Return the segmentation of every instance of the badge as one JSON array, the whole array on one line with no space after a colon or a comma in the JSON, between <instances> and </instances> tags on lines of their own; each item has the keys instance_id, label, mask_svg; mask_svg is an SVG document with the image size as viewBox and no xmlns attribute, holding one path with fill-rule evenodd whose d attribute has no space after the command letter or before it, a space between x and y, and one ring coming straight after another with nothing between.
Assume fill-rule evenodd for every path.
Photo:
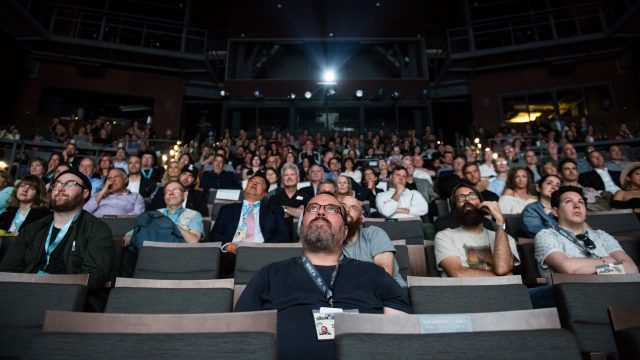
<instances>
[{"instance_id":1,"label":"badge","mask_svg":"<svg viewBox=\"0 0 640 360\"><path fill-rule=\"evenodd\" d=\"M245 227L237 229L237 230L233 238L232 242L235 243L241 242L245 239L247 230L247 228Z\"/></svg>"},{"instance_id":2,"label":"badge","mask_svg":"<svg viewBox=\"0 0 640 360\"><path fill-rule=\"evenodd\" d=\"M302 201L303 199L303 197L299 195L297 197L296 195L296 200L298 200Z\"/></svg>"},{"instance_id":3,"label":"badge","mask_svg":"<svg viewBox=\"0 0 640 360\"><path fill-rule=\"evenodd\" d=\"M335 330L334 313L341 313L343 309L337 308L321 308L318 310L312 310L315 325L315 329L318 340L333 340L335 337Z\"/></svg>"},{"instance_id":4,"label":"badge","mask_svg":"<svg viewBox=\"0 0 640 360\"><path fill-rule=\"evenodd\" d=\"M596 266L596 273L600 275L610 275L625 274L625 271L623 265L619 262L615 262L617 263L610 264L606 264L598 266Z\"/></svg>"}]
</instances>

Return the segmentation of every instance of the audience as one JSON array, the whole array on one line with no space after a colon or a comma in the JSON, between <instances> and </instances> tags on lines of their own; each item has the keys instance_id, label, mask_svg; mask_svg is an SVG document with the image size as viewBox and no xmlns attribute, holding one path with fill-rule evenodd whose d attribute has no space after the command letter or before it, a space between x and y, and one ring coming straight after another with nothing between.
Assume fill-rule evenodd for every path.
<instances>
[{"instance_id":1,"label":"audience","mask_svg":"<svg viewBox=\"0 0 640 360\"><path fill-rule=\"evenodd\" d=\"M531 172L522 167L517 167L510 170L504 192L500 197L498 203L503 214L520 214L524 208L524 207L533 202L536 201L535 188Z\"/></svg>"},{"instance_id":2,"label":"audience","mask_svg":"<svg viewBox=\"0 0 640 360\"><path fill-rule=\"evenodd\" d=\"M185 200L182 206L185 208L197 211L201 214L202 217L208 217L207 198L206 194L202 191L195 188L195 183L198 177L198 168L193 164L188 164L180 171L178 171L178 178L169 181L177 181L181 183L183 187ZM164 200L164 192L162 187L160 187L147 207L147 210L153 210L166 207Z\"/></svg>"},{"instance_id":3,"label":"audience","mask_svg":"<svg viewBox=\"0 0 640 360\"><path fill-rule=\"evenodd\" d=\"M205 172L202 177L202 188L207 195L210 189L242 189L241 184L234 172L226 171L224 169L226 159L223 155L217 154L214 157L212 164L212 171Z\"/></svg>"},{"instance_id":4,"label":"audience","mask_svg":"<svg viewBox=\"0 0 640 360\"><path fill-rule=\"evenodd\" d=\"M344 210L346 211L347 217L346 223L348 230L343 247L343 253L350 258L363 261L372 262L380 266L390 275L403 287L407 286L399 272L399 267L395 257L395 248L389 237L383 229L375 226L362 227L364 219L362 203L353 196L344 196L341 202Z\"/></svg>"},{"instance_id":5,"label":"audience","mask_svg":"<svg viewBox=\"0 0 640 360\"><path fill-rule=\"evenodd\" d=\"M13 179L9 173L5 171L0 171L0 213L4 212L8 206L8 202L12 193L14 190L13 183Z\"/></svg>"},{"instance_id":6,"label":"audience","mask_svg":"<svg viewBox=\"0 0 640 360\"><path fill-rule=\"evenodd\" d=\"M93 196L89 200L84 206L84 210L96 215L138 215L144 212L145 208L144 198L138 193L132 192L127 188L128 178L124 170L120 168L115 168L110 170L103 187Z\"/></svg>"},{"instance_id":7,"label":"audience","mask_svg":"<svg viewBox=\"0 0 640 360\"><path fill-rule=\"evenodd\" d=\"M438 232L435 238L435 253L436 261L439 270L443 271L443 276L454 277L481 277L507 275L512 273L513 267L519 264L519 255L516 248L515 240L507 234L505 220L500 208L496 202L482 200L476 190L466 184L460 184L452 191L451 200L453 211L460 225L459 227ZM495 232L485 228L483 221L484 215L489 215L495 220L496 226Z\"/></svg>"},{"instance_id":8,"label":"audience","mask_svg":"<svg viewBox=\"0 0 640 360\"><path fill-rule=\"evenodd\" d=\"M528 204L522 212L521 216L522 224L521 228L524 235L528 237L533 238L541 229L550 228L556 225L557 221L552 213L551 204L551 194L561 186L561 181L559 177L555 175L546 175L541 179L537 183L538 201Z\"/></svg>"},{"instance_id":9,"label":"audience","mask_svg":"<svg viewBox=\"0 0 640 360\"><path fill-rule=\"evenodd\" d=\"M90 181L92 185L92 196L96 194L103 187L103 183L101 179L95 176L95 164L92 158L88 157L83 157L79 162L77 169L87 177Z\"/></svg>"},{"instance_id":10,"label":"audience","mask_svg":"<svg viewBox=\"0 0 640 360\"><path fill-rule=\"evenodd\" d=\"M619 263L626 273L638 273L638 268L631 258L625 253L618 242L610 235L604 231L591 229L586 222L586 200L582 193L582 189L574 186L561 186L558 190L554 191L551 197L552 212L559 224L551 228L541 230L535 237L535 254L541 276L549 277L552 271L560 273L579 274L594 274L603 271L614 271L612 266Z\"/></svg>"},{"instance_id":11,"label":"audience","mask_svg":"<svg viewBox=\"0 0 640 360\"><path fill-rule=\"evenodd\" d=\"M341 205L334 196L327 194L318 194L310 200L306 207L300 237L304 252L303 256L271 264L261 269L251 280L238 300L234 311L278 310L278 358L283 360L290 359L335 359L335 344L333 340L318 341L313 313L326 308L355 309L362 313L399 314L412 312L406 294L396 281L378 265L349 258L343 256L343 243L347 235L346 215Z\"/></svg>"},{"instance_id":12,"label":"audience","mask_svg":"<svg viewBox=\"0 0 640 360\"><path fill-rule=\"evenodd\" d=\"M13 191L8 201L8 207L0 216L0 229L10 233L19 233L25 226L50 214L48 195L42 178L35 175L26 175L20 180L20 184Z\"/></svg>"},{"instance_id":13,"label":"audience","mask_svg":"<svg viewBox=\"0 0 640 360\"><path fill-rule=\"evenodd\" d=\"M388 191L380 193L376 196L376 207L381 214L387 218L397 218L419 217L428 213L428 205L425 199L418 191L407 189L406 184L408 172L403 166L399 165L393 169L391 176L391 187Z\"/></svg>"},{"instance_id":14,"label":"audience","mask_svg":"<svg viewBox=\"0 0 640 360\"><path fill-rule=\"evenodd\" d=\"M622 190L617 192L611 202L611 207L618 209L633 209L633 210L640 221L640 162L634 162L626 165L622 171L620 177L620 181L622 185Z\"/></svg>"},{"instance_id":15,"label":"audience","mask_svg":"<svg viewBox=\"0 0 640 360\"><path fill-rule=\"evenodd\" d=\"M0 264L0 271L46 274L89 274L88 291L94 292L103 288L109 277L114 251L114 245L111 229L104 223L86 211L82 211L83 204L89 199L91 191L91 183L85 175L74 169L67 169L54 178L51 195L51 203L53 214L32 223L23 228Z\"/></svg>"},{"instance_id":16,"label":"audience","mask_svg":"<svg viewBox=\"0 0 640 360\"><path fill-rule=\"evenodd\" d=\"M148 179L142 176L140 172L141 170L141 160L139 156L135 155L130 155L128 159L127 166L129 171L128 176L128 182L127 189L134 193L138 193L144 198L148 198L155 192L157 188L157 184L154 180Z\"/></svg>"}]
</instances>

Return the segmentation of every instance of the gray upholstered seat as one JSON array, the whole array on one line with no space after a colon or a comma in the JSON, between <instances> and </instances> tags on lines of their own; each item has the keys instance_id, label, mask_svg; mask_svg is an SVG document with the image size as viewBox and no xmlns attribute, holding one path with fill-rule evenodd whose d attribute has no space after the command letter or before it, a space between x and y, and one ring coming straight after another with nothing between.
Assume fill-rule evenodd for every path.
<instances>
[{"instance_id":1,"label":"gray upholstered seat","mask_svg":"<svg viewBox=\"0 0 640 360\"><path fill-rule=\"evenodd\" d=\"M29 274L0 273L0 357L21 357L31 337L40 331L44 320L46 310L82 311L86 296L86 287L88 280L88 275L50 275L46 276Z\"/></svg>"},{"instance_id":2,"label":"gray upholstered seat","mask_svg":"<svg viewBox=\"0 0 640 360\"><path fill-rule=\"evenodd\" d=\"M194 280L215 279L219 277L220 257L220 243L200 243L196 244L180 243L171 243L153 242L145 241L144 245L139 253L133 276L135 278L154 279L177 280Z\"/></svg>"},{"instance_id":3,"label":"gray upholstered seat","mask_svg":"<svg viewBox=\"0 0 640 360\"><path fill-rule=\"evenodd\" d=\"M110 292L105 311L109 313L156 314L219 313L232 311L234 279L208 280L154 280L118 278L114 287Z\"/></svg>"},{"instance_id":4,"label":"gray upholstered seat","mask_svg":"<svg viewBox=\"0 0 640 360\"><path fill-rule=\"evenodd\" d=\"M410 219L402 219L392 220L376 218L367 218L364 223L364 227L375 226L382 228L387 234L391 240L395 240L404 239L408 245L422 245L424 240L423 225L420 218Z\"/></svg>"},{"instance_id":5,"label":"gray upholstered seat","mask_svg":"<svg viewBox=\"0 0 640 360\"><path fill-rule=\"evenodd\" d=\"M237 250L235 262L234 277L236 285L246 285L254 274L264 266L272 263L302 255L302 247L300 243L275 243L249 244L241 243Z\"/></svg>"}]
</instances>

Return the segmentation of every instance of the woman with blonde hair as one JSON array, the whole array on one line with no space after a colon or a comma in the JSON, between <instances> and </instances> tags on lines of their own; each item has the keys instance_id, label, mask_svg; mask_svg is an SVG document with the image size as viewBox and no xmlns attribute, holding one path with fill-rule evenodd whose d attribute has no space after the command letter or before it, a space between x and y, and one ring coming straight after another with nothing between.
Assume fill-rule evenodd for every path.
<instances>
[{"instance_id":1,"label":"woman with blonde hair","mask_svg":"<svg viewBox=\"0 0 640 360\"><path fill-rule=\"evenodd\" d=\"M163 176L162 180L162 184L164 185L173 180L179 180L181 169L179 162L180 161L174 160L172 160L167 163L166 171Z\"/></svg>"},{"instance_id":2,"label":"woman with blonde hair","mask_svg":"<svg viewBox=\"0 0 640 360\"><path fill-rule=\"evenodd\" d=\"M0 229L13 233L18 233L26 225L44 217L50 213L48 206L49 202L48 195L44 182L40 177L30 174L24 176L21 180L19 185L14 189L8 201L8 208L0 216Z\"/></svg>"}]
</instances>

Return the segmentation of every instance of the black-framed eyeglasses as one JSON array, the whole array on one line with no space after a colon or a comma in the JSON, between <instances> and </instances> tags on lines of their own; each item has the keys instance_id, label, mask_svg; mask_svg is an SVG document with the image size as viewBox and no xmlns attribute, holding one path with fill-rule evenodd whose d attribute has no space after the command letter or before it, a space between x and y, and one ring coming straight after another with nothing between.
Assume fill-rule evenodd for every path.
<instances>
[{"instance_id":1,"label":"black-framed eyeglasses","mask_svg":"<svg viewBox=\"0 0 640 360\"><path fill-rule=\"evenodd\" d=\"M582 241L584 245L588 250L592 250L596 249L596 244L589 238L587 234L578 234L580 235L576 235L576 238L581 241Z\"/></svg>"},{"instance_id":2,"label":"black-framed eyeglasses","mask_svg":"<svg viewBox=\"0 0 640 360\"><path fill-rule=\"evenodd\" d=\"M343 214L343 210L342 206L333 204L323 204L325 205L314 203L309 203L305 208L305 213L317 213L322 207L326 213L334 215L337 214L342 216Z\"/></svg>"}]
</instances>

